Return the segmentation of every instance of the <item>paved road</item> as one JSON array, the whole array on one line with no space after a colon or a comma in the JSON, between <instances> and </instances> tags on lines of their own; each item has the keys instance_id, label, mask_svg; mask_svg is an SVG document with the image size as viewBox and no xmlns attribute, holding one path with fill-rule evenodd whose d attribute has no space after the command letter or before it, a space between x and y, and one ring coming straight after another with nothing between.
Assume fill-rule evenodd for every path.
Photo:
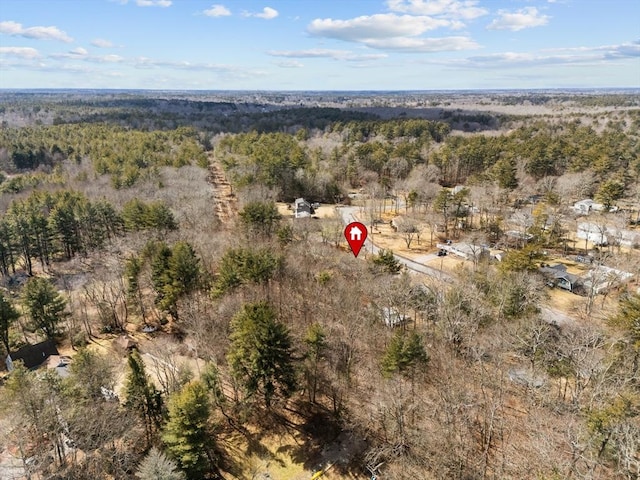
<instances>
[{"instance_id":1,"label":"paved road","mask_svg":"<svg viewBox=\"0 0 640 480\"><path fill-rule=\"evenodd\" d=\"M433 258L437 258L437 254L431 254L420 257L420 262L394 253L394 257L409 270L440 279L447 282L453 282L453 278L447 273L423 264ZM335 207L341 217L345 225L355 221L360 221L358 215L360 212L360 207ZM375 235L369 232L363 248L368 252L376 254L381 250L371 241L375 239Z\"/></svg>"},{"instance_id":2,"label":"paved road","mask_svg":"<svg viewBox=\"0 0 640 480\"><path fill-rule=\"evenodd\" d=\"M430 260L429 256L424 256L420 258L421 262L416 261L400 255L394 254L394 257L408 269L414 272L420 273L450 283L455 282L454 277L437 269L427 266L422 263ZM561 327L575 323L575 319L567 315L561 311L547 306L540 306L541 315L544 321L550 324ZM335 207L345 225L354 221L359 221L358 216L361 207L345 206L343 207ZM371 240L371 235L368 235L364 248L368 251L377 254L380 250ZM438 257L434 254L430 254L435 258Z\"/></svg>"}]
</instances>

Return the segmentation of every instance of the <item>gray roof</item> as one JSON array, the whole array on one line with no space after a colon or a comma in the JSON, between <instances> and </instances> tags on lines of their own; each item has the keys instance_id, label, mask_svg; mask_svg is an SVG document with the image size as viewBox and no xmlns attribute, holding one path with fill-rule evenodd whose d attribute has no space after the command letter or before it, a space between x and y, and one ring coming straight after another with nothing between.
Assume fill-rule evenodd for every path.
<instances>
[{"instance_id":1,"label":"gray roof","mask_svg":"<svg viewBox=\"0 0 640 480\"><path fill-rule=\"evenodd\" d=\"M563 279L573 284L577 283L581 279L576 275L571 274L566 271L567 267L562 264L556 264L556 265L541 267L540 270L544 275L551 277L555 279Z\"/></svg>"}]
</instances>

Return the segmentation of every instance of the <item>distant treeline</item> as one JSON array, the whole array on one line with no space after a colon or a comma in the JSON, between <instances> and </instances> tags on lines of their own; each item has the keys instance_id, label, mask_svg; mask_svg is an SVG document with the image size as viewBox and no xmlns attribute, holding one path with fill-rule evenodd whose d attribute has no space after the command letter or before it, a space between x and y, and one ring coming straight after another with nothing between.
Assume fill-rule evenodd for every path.
<instances>
[{"instance_id":1,"label":"distant treeline","mask_svg":"<svg viewBox=\"0 0 640 480\"><path fill-rule=\"evenodd\" d=\"M16 272L16 266L22 266L30 276L33 272L33 261L38 260L43 267L50 265L53 260L62 258L70 259L79 254L85 254L103 246L105 242L128 231L134 231L154 229L159 230L172 230L177 228L177 224L171 211L161 202L146 203L137 199L129 201L119 213L111 203L103 200L91 201L83 194L75 191L62 190L52 193L41 191L35 191L28 197L22 200L14 200L0 221L0 274L5 275Z\"/></svg>"},{"instance_id":2,"label":"distant treeline","mask_svg":"<svg viewBox=\"0 0 640 480\"><path fill-rule=\"evenodd\" d=\"M147 169L162 166L180 167L194 163L207 166L207 159L197 131L191 128L183 127L170 131L160 131L144 132L106 124L80 124L73 125L34 126L15 129L0 129L0 168L10 172L32 170L42 167L51 167L63 160L68 159L78 162L85 158L90 159L97 174L110 174L114 188L131 187Z\"/></svg>"},{"instance_id":3,"label":"distant treeline","mask_svg":"<svg viewBox=\"0 0 640 480\"><path fill-rule=\"evenodd\" d=\"M426 160L426 154L422 151L432 142L442 142L451 129L446 123L415 119L397 120L375 120L340 122L333 123L329 131L342 137L343 145L341 149L336 149L328 156L318 149L310 151L304 141L308 132L302 128L294 135L283 133L263 133L255 132L225 136L218 145L216 152L228 171L233 182L240 187L261 184L277 190L281 199L290 200L300 196L326 202L335 202L341 197L340 184L348 180L353 186L359 185L361 177L366 175L365 171L372 171L379 179L394 180L406 176L413 166Z\"/></svg>"},{"instance_id":4,"label":"distant treeline","mask_svg":"<svg viewBox=\"0 0 640 480\"><path fill-rule=\"evenodd\" d=\"M544 122L538 122L533 125L519 128L508 134L497 136L477 136L468 137L452 136L448 138L442 149L432 154L429 160L442 170L442 183L452 185L464 182L471 176L479 180L484 176L493 174L506 163L513 163L514 168L523 166L525 172L536 180L546 176L557 176L568 172L593 171L597 180L617 176L623 178L640 174L640 146L636 139L624 133L621 128L611 127L599 133L594 128L578 121L555 125Z\"/></svg>"},{"instance_id":5,"label":"distant treeline","mask_svg":"<svg viewBox=\"0 0 640 480\"><path fill-rule=\"evenodd\" d=\"M529 104L533 105L558 104L567 103L585 107L636 107L640 106L640 99L638 95L628 94L539 94L505 95L495 95L490 97L493 102L506 105L522 105Z\"/></svg>"}]
</instances>

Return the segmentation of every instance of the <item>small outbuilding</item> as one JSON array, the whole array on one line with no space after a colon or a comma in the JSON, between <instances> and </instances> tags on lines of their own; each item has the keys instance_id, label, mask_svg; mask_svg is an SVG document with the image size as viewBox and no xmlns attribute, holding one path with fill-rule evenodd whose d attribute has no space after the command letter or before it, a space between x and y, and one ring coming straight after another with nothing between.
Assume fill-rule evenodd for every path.
<instances>
[{"instance_id":1,"label":"small outbuilding","mask_svg":"<svg viewBox=\"0 0 640 480\"><path fill-rule=\"evenodd\" d=\"M294 218L303 218L310 217L314 213L314 209L312 205L303 198L297 198L294 203Z\"/></svg>"}]
</instances>

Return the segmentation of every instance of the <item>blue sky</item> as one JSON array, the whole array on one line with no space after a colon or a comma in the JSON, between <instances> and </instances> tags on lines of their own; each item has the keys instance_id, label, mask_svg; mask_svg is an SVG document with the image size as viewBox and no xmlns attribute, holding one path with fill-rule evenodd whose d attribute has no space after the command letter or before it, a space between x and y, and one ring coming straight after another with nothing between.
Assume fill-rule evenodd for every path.
<instances>
[{"instance_id":1,"label":"blue sky","mask_svg":"<svg viewBox=\"0 0 640 480\"><path fill-rule=\"evenodd\" d=\"M633 0L269 0L1 0L0 5L0 88L113 88L239 90L395 90L592 87L640 87L640 1Z\"/></svg>"}]
</instances>

